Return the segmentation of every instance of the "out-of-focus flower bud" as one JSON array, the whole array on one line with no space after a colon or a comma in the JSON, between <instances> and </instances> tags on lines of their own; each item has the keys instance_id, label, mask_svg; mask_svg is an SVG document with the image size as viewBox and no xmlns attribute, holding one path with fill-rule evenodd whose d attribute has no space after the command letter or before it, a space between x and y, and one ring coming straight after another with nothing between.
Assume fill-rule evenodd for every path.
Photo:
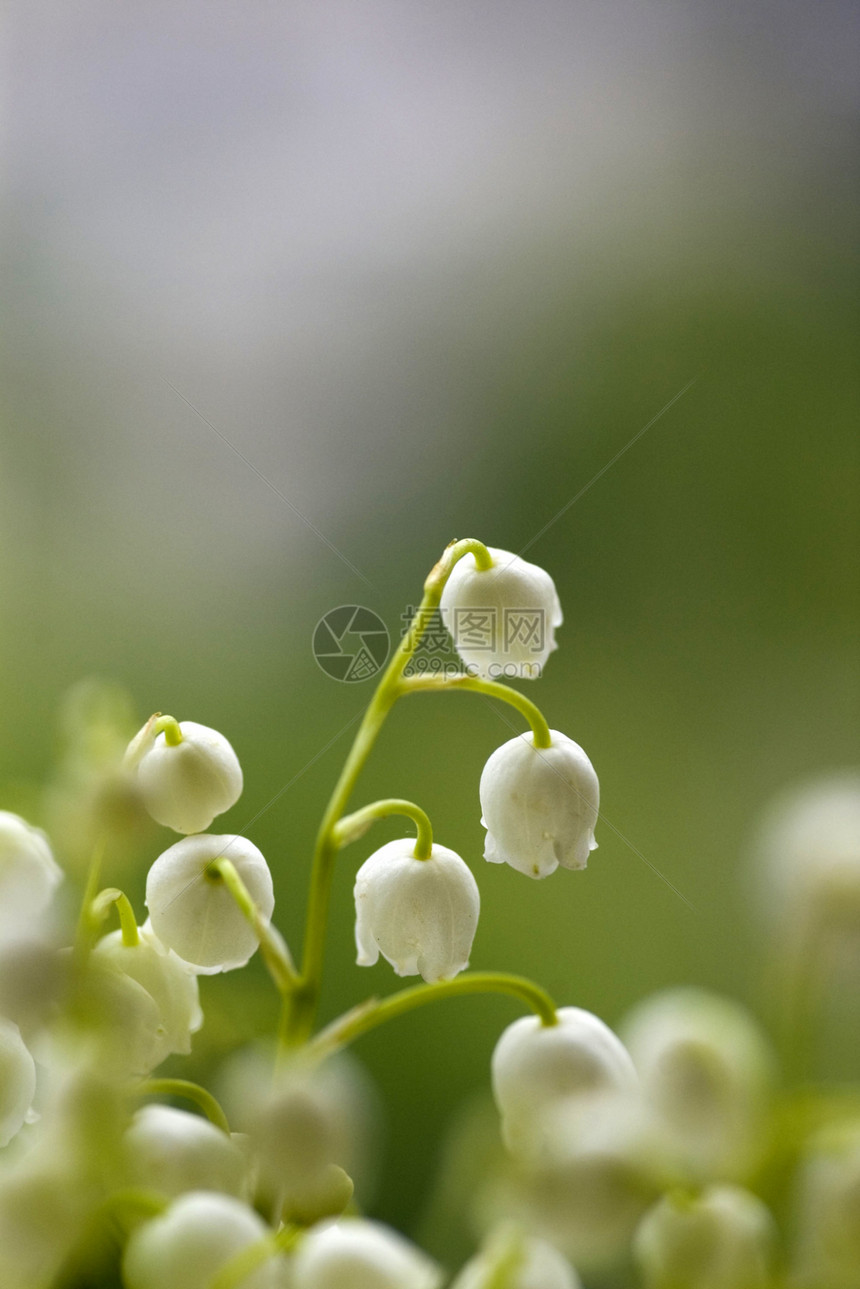
<instances>
[{"instance_id":1,"label":"out-of-focus flower bud","mask_svg":"<svg viewBox=\"0 0 860 1289\"><path fill-rule=\"evenodd\" d=\"M228 740L217 731L192 721L183 721L159 733L141 747L136 746L138 739L145 738L146 726L131 744L132 760L136 762L138 779L145 807L156 821L181 833L193 834L202 832L210 826L214 818L235 804L242 792L243 778L238 758Z\"/></svg>"},{"instance_id":2,"label":"out-of-focus flower bud","mask_svg":"<svg viewBox=\"0 0 860 1289\"><path fill-rule=\"evenodd\" d=\"M199 1030L203 1022L197 978L187 964L162 945L149 927L139 928L139 944L131 946L124 944L121 931L112 932L99 941L93 950L92 961L99 965L111 968L132 978L151 996L158 1010L159 1018L153 1053L158 1059L154 1060L153 1068L172 1053L187 1054L191 1051L191 1035Z\"/></svg>"},{"instance_id":3,"label":"out-of-focus flower bud","mask_svg":"<svg viewBox=\"0 0 860 1289\"><path fill-rule=\"evenodd\" d=\"M737 1003L695 988L681 988L661 993L645 1001L630 1014L621 1030L640 1076L643 1093L660 1117L683 1175L698 1183L711 1179L741 1180L762 1151L764 1121L775 1074L775 1062L767 1042L750 1015Z\"/></svg>"},{"instance_id":4,"label":"out-of-focus flower bud","mask_svg":"<svg viewBox=\"0 0 860 1289\"><path fill-rule=\"evenodd\" d=\"M754 846L761 905L792 958L815 957L817 969L860 971L860 770L846 770L793 787L779 795L764 814Z\"/></svg>"},{"instance_id":5,"label":"out-of-focus flower bud","mask_svg":"<svg viewBox=\"0 0 860 1289\"><path fill-rule=\"evenodd\" d=\"M219 858L226 858L233 864L263 919L268 921L275 907L271 874L262 853L248 839L233 835L216 836L204 834L183 839L164 852L149 869L146 885L146 901L154 934L199 974L212 974L244 966L258 947L257 935L212 864Z\"/></svg>"},{"instance_id":6,"label":"out-of-focus flower bud","mask_svg":"<svg viewBox=\"0 0 860 1289\"><path fill-rule=\"evenodd\" d=\"M130 1185L175 1198L188 1191L205 1189L245 1198L248 1167L247 1153L239 1142L199 1115L162 1105L151 1104L139 1108L123 1137L124 1174Z\"/></svg>"},{"instance_id":7,"label":"out-of-focus flower bud","mask_svg":"<svg viewBox=\"0 0 860 1289\"><path fill-rule=\"evenodd\" d=\"M637 1079L633 1063L621 1040L596 1015L574 1006L558 1009L556 1026L544 1026L537 1016L522 1017L507 1027L496 1044L491 1065L493 1093L502 1119L502 1132L509 1150L532 1154L541 1147L541 1122L548 1108L563 1098L590 1096L602 1092L636 1093Z\"/></svg>"},{"instance_id":8,"label":"out-of-focus flower bud","mask_svg":"<svg viewBox=\"0 0 860 1289\"><path fill-rule=\"evenodd\" d=\"M550 731L552 742L550 748L536 748L530 735L516 736L493 752L483 769L480 783L481 821L487 831L484 858L493 863L506 863L528 876L541 879L554 872L559 865L572 870L586 868L589 853L598 846L594 838L599 802L599 782L589 759L580 746L559 731Z\"/></svg>"},{"instance_id":9,"label":"out-of-focus flower bud","mask_svg":"<svg viewBox=\"0 0 860 1289\"><path fill-rule=\"evenodd\" d=\"M466 969L478 921L480 898L476 882L466 863L452 851L434 843L430 857L424 861L414 858L415 840L405 839L388 843L371 855L358 870L355 886L357 962L363 967L375 964L381 952L400 976L420 974L426 982L449 979Z\"/></svg>"},{"instance_id":10,"label":"out-of-focus flower bud","mask_svg":"<svg viewBox=\"0 0 860 1289\"><path fill-rule=\"evenodd\" d=\"M440 605L441 614L459 655L470 671L489 679L509 677L538 678L550 653L556 648L555 629L562 624L562 611L553 580L544 570L507 551L488 547L493 563L492 569L479 570L471 553L457 562L443 590Z\"/></svg>"},{"instance_id":11,"label":"out-of-focus flower bud","mask_svg":"<svg viewBox=\"0 0 860 1289\"><path fill-rule=\"evenodd\" d=\"M34 1060L22 1039L17 1025L0 1016L0 1147L4 1147L18 1133L25 1122L31 1109L36 1087L36 1072Z\"/></svg>"},{"instance_id":12,"label":"out-of-focus flower bud","mask_svg":"<svg viewBox=\"0 0 860 1289\"><path fill-rule=\"evenodd\" d=\"M545 1240L529 1237L515 1229L503 1229L494 1235L483 1250L467 1263L451 1285L451 1289L494 1289L503 1284L505 1289L581 1289L581 1281L567 1259Z\"/></svg>"},{"instance_id":13,"label":"out-of-focus flower bud","mask_svg":"<svg viewBox=\"0 0 860 1289\"><path fill-rule=\"evenodd\" d=\"M303 1239L296 1253L293 1267L294 1289L395 1289L439 1289L443 1280L442 1271L426 1255L393 1230L379 1223L360 1219L345 1219L333 1224L315 1228Z\"/></svg>"},{"instance_id":14,"label":"out-of-focus flower bud","mask_svg":"<svg viewBox=\"0 0 860 1289\"><path fill-rule=\"evenodd\" d=\"M857 1289L860 1252L860 1122L855 1120L827 1128L816 1134L809 1143L797 1179L794 1209L795 1246L793 1261L795 1277L790 1283L817 1288L827 1285L827 1289Z\"/></svg>"},{"instance_id":15,"label":"out-of-focus flower bud","mask_svg":"<svg viewBox=\"0 0 860 1289\"><path fill-rule=\"evenodd\" d=\"M253 1210L233 1197L212 1192L199 1191L187 1193L175 1201L164 1214L144 1223L133 1232L125 1248L122 1266L126 1289L209 1289L216 1274L242 1250L260 1241L267 1233L267 1227ZM275 1289L281 1282L281 1259L272 1259L235 1283L238 1289Z\"/></svg>"},{"instance_id":16,"label":"out-of-focus flower bud","mask_svg":"<svg viewBox=\"0 0 860 1289\"><path fill-rule=\"evenodd\" d=\"M19 816L6 811L0 811L0 941L27 934L47 908L57 886L62 879L62 872L54 858L46 835L39 829L32 826Z\"/></svg>"},{"instance_id":17,"label":"out-of-focus flower bud","mask_svg":"<svg viewBox=\"0 0 860 1289\"><path fill-rule=\"evenodd\" d=\"M634 1255L647 1289L767 1289L772 1283L771 1275L776 1239L776 1226L767 1207L750 1192L734 1186L712 1186L695 1198L676 1193L665 1196L644 1217L634 1237Z\"/></svg>"}]
</instances>

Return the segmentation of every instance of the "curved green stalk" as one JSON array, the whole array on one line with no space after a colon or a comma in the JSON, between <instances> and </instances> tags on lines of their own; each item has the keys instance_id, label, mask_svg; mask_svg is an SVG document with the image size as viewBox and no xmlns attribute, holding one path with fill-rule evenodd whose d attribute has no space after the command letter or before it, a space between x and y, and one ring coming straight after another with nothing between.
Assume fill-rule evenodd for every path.
<instances>
[{"instance_id":1,"label":"curved green stalk","mask_svg":"<svg viewBox=\"0 0 860 1289\"><path fill-rule=\"evenodd\" d=\"M535 749L545 749L551 747L551 736L548 723L537 705L520 693L501 683L464 674L452 676L435 675L431 676L424 675L405 678L400 682L399 693L404 696L415 693L460 690L476 693L503 701L517 710L527 721L532 729Z\"/></svg>"},{"instance_id":2,"label":"curved green stalk","mask_svg":"<svg viewBox=\"0 0 860 1289\"><path fill-rule=\"evenodd\" d=\"M334 829L334 839L338 848L342 848L363 835L375 820L395 815L401 815L410 819L416 824L417 834L414 854L416 859L423 860L430 858L433 839L432 828L428 815L419 807L408 800L391 798L377 801L341 819Z\"/></svg>"},{"instance_id":3,"label":"curved green stalk","mask_svg":"<svg viewBox=\"0 0 860 1289\"><path fill-rule=\"evenodd\" d=\"M175 1078L152 1078L141 1083L133 1091L136 1096L171 1096L178 1097L191 1101L199 1107L209 1121L230 1136L230 1127L226 1115L216 1098L206 1089L191 1081Z\"/></svg>"},{"instance_id":4,"label":"curved green stalk","mask_svg":"<svg viewBox=\"0 0 860 1289\"><path fill-rule=\"evenodd\" d=\"M485 545L475 539L465 539L450 544L425 581L423 599L404 636L391 658L364 716L324 814L317 837L311 872L300 983L287 1003L288 1009L280 1028L281 1041L296 1043L306 1039L311 1032L320 988L328 908L336 854L335 829L387 715L399 695L399 685L405 668L415 652L440 601L445 584L458 560L469 554L474 556L479 567L492 568L493 561Z\"/></svg>"},{"instance_id":5,"label":"curved green stalk","mask_svg":"<svg viewBox=\"0 0 860 1289\"><path fill-rule=\"evenodd\" d=\"M297 987L298 975L287 945L280 933L268 920L263 917L233 863L225 857L219 857L208 866L210 874L219 876L240 910L252 926L259 940L261 953L272 978L280 993L284 996Z\"/></svg>"},{"instance_id":6,"label":"curved green stalk","mask_svg":"<svg viewBox=\"0 0 860 1289\"><path fill-rule=\"evenodd\" d=\"M140 942L136 916L128 898L119 888L105 888L91 901L89 910L90 924L94 929L102 922L112 907L116 908L120 922L123 946L128 947L136 947Z\"/></svg>"},{"instance_id":7,"label":"curved green stalk","mask_svg":"<svg viewBox=\"0 0 860 1289\"><path fill-rule=\"evenodd\" d=\"M448 998L481 993L499 993L512 996L525 1003L540 1019L544 1027L558 1024L555 1003L542 988L526 978L499 972L476 972L462 974L454 979L410 987L381 1000L371 999L336 1020L318 1035L310 1045L312 1052L325 1056L360 1037L370 1030L421 1006Z\"/></svg>"}]
</instances>

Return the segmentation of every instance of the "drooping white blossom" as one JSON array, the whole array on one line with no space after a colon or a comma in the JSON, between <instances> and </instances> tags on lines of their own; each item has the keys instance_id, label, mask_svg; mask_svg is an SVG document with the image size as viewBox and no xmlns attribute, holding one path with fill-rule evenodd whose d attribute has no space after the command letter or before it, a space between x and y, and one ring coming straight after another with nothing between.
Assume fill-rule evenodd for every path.
<instances>
[{"instance_id":1,"label":"drooping white blossom","mask_svg":"<svg viewBox=\"0 0 860 1289\"><path fill-rule=\"evenodd\" d=\"M510 552L488 547L494 566L487 570L478 569L474 555L468 554L456 563L442 592L440 608L444 623L451 635L459 655L470 672L488 679L538 678L550 653L556 648L555 629L562 624L562 611L553 580L543 569Z\"/></svg>"},{"instance_id":2,"label":"drooping white blossom","mask_svg":"<svg viewBox=\"0 0 860 1289\"><path fill-rule=\"evenodd\" d=\"M584 869L590 852L598 846L594 838L599 802L599 783L592 765L582 748L564 734L552 730L550 748L536 748L532 735L517 736L501 746L490 756L481 775L480 792L483 825L487 830L484 858L493 863L507 863L529 877L544 878L561 866L570 869Z\"/></svg>"},{"instance_id":3,"label":"drooping white blossom","mask_svg":"<svg viewBox=\"0 0 860 1289\"><path fill-rule=\"evenodd\" d=\"M360 966L372 966L381 952L400 976L419 974L428 982L452 978L467 967L478 920L480 900L477 884L467 864L454 852L435 843L427 860L414 858L415 841L409 838L389 842L369 857L357 872L355 887L357 961Z\"/></svg>"},{"instance_id":4,"label":"drooping white blossom","mask_svg":"<svg viewBox=\"0 0 860 1289\"><path fill-rule=\"evenodd\" d=\"M351 1218L313 1228L302 1241L295 1256L293 1270L293 1289L374 1289L439 1289L443 1280L441 1269L421 1251L392 1229L378 1222Z\"/></svg>"},{"instance_id":5,"label":"drooping white blossom","mask_svg":"<svg viewBox=\"0 0 860 1289\"><path fill-rule=\"evenodd\" d=\"M495 1289L502 1281L507 1289L581 1289L580 1279L568 1260L555 1248L545 1240L507 1229L501 1229L461 1270L449 1289Z\"/></svg>"},{"instance_id":6,"label":"drooping white blossom","mask_svg":"<svg viewBox=\"0 0 860 1289\"><path fill-rule=\"evenodd\" d=\"M248 839L239 836L202 834L183 839L164 852L149 869L146 885L146 900L152 928L159 940L199 974L212 974L244 966L259 946L256 933L213 866L216 859L225 858L233 864L264 920L269 921L274 907L274 895L271 875L263 855Z\"/></svg>"},{"instance_id":7,"label":"drooping white blossom","mask_svg":"<svg viewBox=\"0 0 860 1289\"><path fill-rule=\"evenodd\" d=\"M521 1017L506 1028L497 1043L492 1056L491 1071L493 1092L502 1120L503 1135L509 1148L515 1151L525 1151L539 1144L541 1119L554 1102L609 1091L632 1094L637 1088L636 1070L626 1048L609 1027L595 1015L580 1008L566 1007L558 1009L556 1025L546 1027L537 1016Z\"/></svg>"},{"instance_id":8,"label":"drooping white blossom","mask_svg":"<svg viewBox=\"0 0 860 1289\"><path fill-rule=\"evenodd\" d=\"M814 1134L806 1144L796 1178L792 1200L791 1227L794 1246L792 1262L799 1284L821 1286L831 1289L856 1289L860 1264L860 1210L857 1205L860 1192L860 1120L853 1118L845 1122L837 1123Z\"/></svg>"},{"instance_id":9,"label":"drooping white blossom","mask_svg":"<svg viewBox=\"0 0 860 1289\"><path fill-rule=\"evenodd\" d=\"M62 879L62 872L55 860L47 837L43 831L31 825L18 815L7 811L0 811L0 939L26 935L49 905L55 890Z\"/></svg>"},{"instance_id":10,"label":"drooping white blossom","mask_svg":"<svg viewBox=\"0 0 860 1289\"><path fill-rule=\"evenodd\" d=\"M216 1274L241 1251L259 1242L268 1231L257 1212L232 1196L204 1191L191 1191L176 1199L162 1215L145 1222L133 1231L125 1248L122 1264L124 1283L128 1289L209 1289ZM236 1289L275 1289L281 1282L282 1269L277 1259L271 1259L236 1282Z\"/></svg>"},{"instance_id":11,"label":"drooping white blossom","mask_svg":"<svg viewBox=\"0 0 860 1289\"><path fill-rule=\"evenodd\" d=\"M164 1105L150 1104L139 1108L123 1136L123 1154L128 1184L176 1198L185 1192L206 1189L243 1198L247 1187L248 1160L246 1151L238 1141L200 1115Z\"/></svg>"},{"instance_id":12,"label":"drooping white blossom","mask_svg":"<svg viewBox=\"0 0 860 1289\"><path fill-rule=\"evenodd\" d=\"M36 1087L36 1067L32 1056L22 1039L17 1025L0 1016L0 1147L4 1147L20 1130L26 1121L32 1105Z\"/></svg>"},{"instance_id":13,"label":"drooping white blossom","mask_svg":"<svg viewBox=\"0 0 860 1289\"><path fill-rule=\"evenodd\" d=\"M767 1289L771 1286L777 1227L766 1205L750 1192L737 1186L711 1186L694 1198L684 1193L667 1194L645 1215L635 1235L633 1246L635 1260L643 1277L645 1289Z\"/></svg>"},{"instance_id":14,"label":"drooping white blossom","mask_svg":"<svg viewBox=\"0 0 860 1289\"><path fill-rule=\"evenodd\" d=\"M146 744L142 756L136 760L139 786L146 809L156 821L181 833L192 834L206 831L216 816L226 811L238 800L243 788L242 770L235 752L226 738L217 731L193 721L178 722L181 742L170 742L163 730Z\"/></svg>"}]
</instances>

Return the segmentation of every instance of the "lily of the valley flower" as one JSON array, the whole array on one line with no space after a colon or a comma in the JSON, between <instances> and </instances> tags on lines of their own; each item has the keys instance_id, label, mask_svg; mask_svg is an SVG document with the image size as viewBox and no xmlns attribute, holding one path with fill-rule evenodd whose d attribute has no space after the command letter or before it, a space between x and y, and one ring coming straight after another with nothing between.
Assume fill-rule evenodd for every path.
<instances>
[{"instance_id":1,"label":"lily of the valley flower","mask_svg":"<svg viewBox=\"0 0 860 1289\"><path fill-rule=\"evenodd\" d=\"M532 735L516 736L493 752L484 768L480 783L482 822L487 831L485 858L492 863L506 863L532 878L544 878L560 866L570 869L586 868L589 852L597 847L593 832L598 817L599 783L592 764L581 747L565 735L552 730L550 748L536 748Z\"/></svg>"},{"instance_id":2,"label":"lily of the valley flower","mask_svg":"<svg viewBox=\"0 0 860 1289\"><path fill-rule=\"evenodd\" d=\"M268 922L274 909L274 896L271 874L263 855L248 839L239 836L202 834L183 839L161 854L149 870L146 886L146 900L152 928L158 939L199 974L212 974L244 966L258 947L258 935L238 906L214 865L219 858L226 858L233 864L263 919Z\"/></svg>"},{"instance_id":3,"label":"lily of the valley flower","mask_svg":"<svg viewBox=\"0 0 860 1289\"><path fill-rule=\"evenodd\" d=\"M56 887L62 879L62 872L54 858L46 835L19 816L7 811L0 811L0 935L4 938L24 932L43 913L50 901Z\"/></svg>"},{"instance_id":4,"label":"lily of the valley flower","mask_svg":"<svg viewBox=\"0 0 860 1289\"><path fill-rule=\"evenodd\" d=\"M396 1232L380 1223L361 1219L344 1219L333 1224L317 1226L302 1240L293 1261L293 1289L344 1289L348 1286L363 1289L439 1289L443 1280L441 1269L422 1252Z\"/></svg>"},{"instance_id":5,"label":"lily of the valley flower","mask_svg":"<svg viewBox=\"0 0 860 1289\"><path fill-rule=\"evenodd\" d=\"M268 1231L261 1218L249 1207L231 1196L205 1191L192 1191L181 1196L163 1214L136 1227L127 1243L123 1258L123 1280L128 1289L210 1289L214 1277L241 1251L260 1242ZM283 1266L280 1259L273 1259L241 1279L241 1289L274 1289L283 1284Z\"/></svg>"},{"instance_id":6,"label":"lily of the valley flower","mask_svg":"<svg viewBox=\"0 0 860 1289\"><path fill-rule=\"evenodd\" d=\"M415 840L403 839L387 843L368 858L357 873L355 885L357 963L362 966L374 966L381 952L400 976L419 974L428 982L452 978L467 967L479 915L480 899L477 884L467 864L453 851L434 843L429 859L415 859Z\"/></svg>"},{"instance_id":7,"label":"lily of the valley flower","mask_svg":"<svg viewBox=\"0 0 860 1289\"><path fill-rule=\"evenodd\" d=\"M493 1289L502 1284L508 1289L581 1289L581 1283L577 1274L566 1258L545 1240L528 1236L517 1230L502 1229L481 1251L464 1266L452 1284L450 1289Z\"/></svg>"},{"instance_id":8,"label":"lily of the valley flower","mask_svg":"<svg viewBox=\"0 0 860 1289\"><path fill-rule=\"evenodd\" d=\"M164 1105L150 1104L138 1109L123 1137L122 1152L130 1185L175 1198L188 1191L206 1189L240 1197L244 1195L248 1165L246 1153L237 1141L200 1115Z\"/></svg>"},{"instance_id":9,"label":"lily of the valley flower","mask_svg":"<svg viewBox=\"0 0 860 1289\"><path fill-rule=\"evenodd\" d=\"M761 1200L746 1190L733 1186L712 1186L696 1198L672 1194L665 1196L644 1217L636 1233L633 1250L647 1289L766 1289L773 1284L772 1269L776 1229L773 1218Z\"/></svg>"},{"instance_id":10,"label":"lily of the valley flower","mask_svg":"<svg viewBox=\"0 0 860 1289\"><path fill-rule=\"evenodd\" d=\"M178 722L154 736L147 734L153 722L148 723L132 743L130 763L136 764L139 787L146 809L156 821L181 833L190 834L202 832L210 826L214 818L228 809L238 800L243 788L243 775L237 756L228 740L218 731L192 721Z\"/></svg>"},{"instance_id":11,"label":"lily of the valley flower","mask_svg":"<svg viewBox=\"0 0 860 1289\"><path fill-rule=\"evenodd\" d=\"M36 1070L33 1058L22 1039L17 1025L4 1018L0 1018L0 1147L4 1147L19 1131L28 1118L35 1093L36 1083Z\"/></svg>"},{"instance_id":12,"label":"lily of the valley flower","mask_svg":"<svg viewBox=\"0 0 860 1289\"><path fill-rule=\"evenodd\" d=\"M556 648L555 629L562 624L562 612L552 577L542 569L507 551L488 548L494 567L484 570L477 567L474 555L466 555L456 563L442 592L440 607L443 620L453 639L458 653L470 672L490 679L511 677L538 678L550 653Z\"/></svg>"},{"instance_id":13,"label":"lily of the valley flower","mask_svg":"<svg viewBox=\"0 0 860 1289\"><path fill-rule=\"evenodd\" d=\"M546 1026L535 1016L522 1017L507 1027L496 1044L491 1063L493 1093L502 1118L503 1137L511 1150L518 1151L539 1140L539 1122L555 1102L600 1092L634 1092L637 1086L637 1078L633 1063L624 1045L609 1027L595 1015L580 1008L566 1007L558 1009L556 1025Z\"/></svg>"}]
</instances>

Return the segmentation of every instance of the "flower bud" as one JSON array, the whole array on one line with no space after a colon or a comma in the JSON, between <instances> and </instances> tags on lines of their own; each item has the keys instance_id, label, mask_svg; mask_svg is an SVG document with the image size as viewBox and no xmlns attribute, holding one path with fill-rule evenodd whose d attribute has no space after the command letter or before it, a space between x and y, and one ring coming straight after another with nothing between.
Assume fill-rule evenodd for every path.
<instances>
[{"instance_id":1,"label":"flower bud","mask_svg":"<svg viewBox=\"0 0 860 1289\"><path fill-rule=\"evenodd\" d=\"M454 641L457 652L469 671L489 679L505 677L538 678L550 653L556 648L555 629L562 624L562 612L552 577L542 569L507 551L488 547L493 563L491 570L478 570L474 555L468 554L456 563L442 592L440 607L443 620Z\"/></svg>"},{"instance_id":2,"label":"flower bud","mask_svg":"<svg viewBox=\"0 0 860 1289\"><path fill-rule=\"evenodd\" d=\"M429 859L421 860L414 858L415 841L404 839L387 843L368 858L357 873L355 885L357 963L362 966L374 966L381 952L400 976L419 974L428 982L452 978L467 967L479 915L480 899L477 884L468 866L453 851L434 843Z\"/></svg>"},{"instance_id":3,"label":"flower bud","mask_svg":"<svg viewBox=\"0 0 860 1289\"><path fill-rule=\"evenodd\" d=\"M172 1053L187 1054L191 1051L191 1035L199 1030L204 1020L199 1001L199 987L196 977L188 965L162 945L149 926L139 928L139 943L132 946L124 944L121 931L112 932L100 940L93 951L92 960L96 963L119 971L138 983L153 999L159 1015L151 1069Z\"/></svg>"},{"instance_id":4,"label":"flower bud","mask_svg":"<svg viewBox=\"0 0 860 1289\"><path fill-rule=\"evenodd\" d=\"M0 1147L4 1147L18 1133L28 1117L35 1093L36 1083L36 1069L32 1056L22 1040L19 1029L13 1022L0 1017Z\"/></svg>"},{"instance_id":5,"label":"flower bud","mask_svg":"<svg viewBox=\"0 0 860 1289\"><path fill-rule=\"evenodd\" d=\"M159 857L149 870L146 885L146 902L154 935L199 974L212 974L244 966L258 947L257 935L213 866L215 859L226 858L233 864L263 918L268 922L275 906L271 875L263 855L251 842L240 836L203 834L186 838L172 846Z\"/></svg>"},{"instance_id":6,"label":"flower bud","mask_svg":"<svg viewBox=\"0 0 860 1289\"><path fill-rule=\"evenodd\" d=\"M772 1284L771 1273L775 1240L775 1224L766 1206L750 1192L734 1186L712 1186L696 1198L675 1194L666 1195L644 1217L635 1235L633 1249L646 1289L767 1289Z\"/></svg>"},{"instance_id":7,"label":"flower bud","mask_svg":"<svg viewBox=\"0 0 860 1289\"><path fill-rule=\"evenodd\" d=\"M17 815L6 811L0 811L0 939L8 939L26 932L45 910L50 902L55 889L62 879L62 872L54 858L46 835Z\"/></svg>"},{"instance_id":8,"label":"flower bud","mask_svg":"<svg viewBox=\"0 0 860 1289\"><path fill-rule=\"evenodd\" d=\"M198 1191L182 1195L163 1214L139 1226L130 1237L123 1256L123 1279L127 1289L209 1289L216 1274L241 1251L264 1238L268 1229L254 1211L233 1197L212 1192ZM281 1281L281 1267L274 1258L236 1282L236 1289L275 1289Z\"/></svg>"},{"instance_id":9,"label":"flower bud","mask_svg":"<svg viewBox=\"0 0 860 1289\"><path fill-rule=\"evenodd\" d=\"M700 1182L714 1178L735 1179L743 1177L761 1151L764 1120L774 1075L774 1061L767 1043L753 1020L739 1004L698 989L680 988L656 995L636 1008L621 1029L640 1076L643 1092L663 1123L678 1165L690 1180Z\"/></svg>"},{"instance_id":10,"label":"flower bud","mask_svg":"<svg viewBox=\"0 0 860 1289\"><path fill-rule=\"evenodd\" d=\"M362 1219L344 1219L333 1224L313 1228L299 1245L293 1264L294 1289L370 1289L439 1289L443 1279L440 1269L422 1252L393 1230L379 1223Z\"/></svg>"},{"instance_id":11,"label":"flower bud","mask_svg":"<svg viewBox=\"0 0 860 1289\"><path fill-rule=\"evenodd\" d=\"M480 780L481 822L487 830L484 859L494 863L506 863L533 879L547 877L560 865L571 870L585 868L590 851L597 847L593 832L598 817L599 783L588 756L575 742L557 731L551 731L551 747L536 748L531 735L516 736L497 749L486 763Z\"/></svg>"},{"instance_id":12,"label":"flower bud","mask_svg":"<svg viewBox=\"0 0 860 1289\"><path fill-rule=\"evenodd\" d=\"M579 1008L568 1007L557 1010L557 1025L545 1026L537 1016L522 1017L508 1026L496 1044L491 1065L493 1093L502 1119L502 1129L506 1144L513 1152L524 1152L539 1145L541 1118L553 1103L573 1097L579 1098L606 1091L636 1092L637 1079L632 1060L618 1037L595 1015Z\"/></svg>"},{"instance_id":13,"label":"flower bud","mask_svg":"<svg viewBox=\"0 0 860 1289\"><path fill-rule=\"evenodd\" d=\"M860 1121L855 1120L834 1125L815 1134L808 1144L798 1175L794 1206L796 1241L794 1264L798 1285L825 1286L829 1289L857 1289L860 1258Z\"/></svg>"},{"instance_id":14,"label":"flower bud","mask_svg":"<svg viewBox=\"0 0 860 1289\"><path fill-rule=\"evenodd\" d=\"M130 1185L176 1198L185 1192L204 1189L243 1198L246 1188L247 1161L245 1152L235 1139L199 1115L163 1105L149 1104L138 1110L123 1137L125 1172Z\"/></svg>"},{"instance_id":15,"label":"flower bud","mask_svg":"<svg viewBox=\"0 0 860 1289\"><path fill-rule=\"evenodd\" d=\"M490 1241L485 1248L464 1266L452 1284L450 1289L494 1289L503 1284L505 1289L581 1289L581 1281L567 1259L545 1240L526 1236L516 1230L503 1229Z\"/></svg>"},{"instance_id":16,"label":"flower bud","mask_svg":"<svg viewBox=\"0 0 860 1289\"><path fill-rule=\"evenodd\" d=\"M228 740L217 731L192 721L183 721L177 725L182 737L180 743L168 742L164 731L158 734L144 752L137 764L138 780L146 809L157 822L185 834L201 833L210 826L214 818L235 804L242 792L243 778L238 758Z\"/></svg>"}]
</instances>

